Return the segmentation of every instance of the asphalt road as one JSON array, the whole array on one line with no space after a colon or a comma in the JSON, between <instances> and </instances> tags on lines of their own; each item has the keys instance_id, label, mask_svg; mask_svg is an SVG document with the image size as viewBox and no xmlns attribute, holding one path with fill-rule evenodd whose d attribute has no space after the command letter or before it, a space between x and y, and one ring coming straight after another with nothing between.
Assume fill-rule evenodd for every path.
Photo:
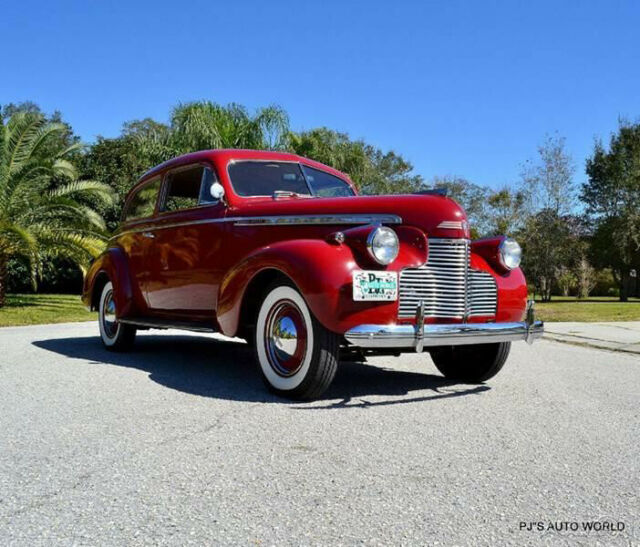
<instances>
[{"instance_id":1,"label":"asphalt road","mask_svg":"<svg viewBox=\"0 0 640 547\"><path fill-rule=\"evenodd\" d=\"M439 376L428 355L371 359L369 364L342 364L333 386L321 401L295 404L266 394L245 344L174 332L141 334L134 353L114 354L102 350L94 323L0 329L0 545L89 544L367 544L521 545L530 544L640 544L640 357L541 340L532 347L516 343L504 371L487 385L452 385ZM519 529L521 522L579 523L595 520L625 523L623 533Z\"/></svg>"}]
</instances>

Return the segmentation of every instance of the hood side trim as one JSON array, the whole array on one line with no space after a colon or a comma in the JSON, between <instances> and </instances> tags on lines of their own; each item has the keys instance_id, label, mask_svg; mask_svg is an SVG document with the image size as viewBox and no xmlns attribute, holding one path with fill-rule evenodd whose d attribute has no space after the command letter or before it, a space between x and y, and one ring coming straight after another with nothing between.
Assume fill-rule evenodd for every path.
<instances>
[{"instance_id":1,"label":"hood side trim","mask_svg":"<svg viewBox=\"0 0 640 547\"><path fill-rule=\"evenodd\" d=\"M232 223L237 226L280 226L303 225L334 225L357 224L402 224L402 218L396 215L382 214L346 214L344 215L289 215L242 217L230 217L190 220L171 223L155 224L156 218L145 219L139 223L145 225L141 227L132 227L116 233L109 239L112 240L127 233L148 232L164 229L204 224L221 223Z\"/></svg>"}]
</instances>

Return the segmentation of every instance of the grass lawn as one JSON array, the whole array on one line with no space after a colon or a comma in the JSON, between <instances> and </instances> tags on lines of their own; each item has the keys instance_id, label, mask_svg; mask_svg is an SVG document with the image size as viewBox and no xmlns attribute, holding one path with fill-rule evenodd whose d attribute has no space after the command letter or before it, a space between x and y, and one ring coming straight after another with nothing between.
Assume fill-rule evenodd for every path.
<instances>
[{"instance_id":1,"label":"grass lawn","mask_svg":"<svg viewBox=\"0 0 640 547\"><path fill-rule=\"evenodd\" d=\"M0 308L0 327L79 321L96 320L96 314L87 312L77 295L39 294L10 294L4 307Z\"/></svg>"},{"instance_id":2,"label":"grass lawn","mask_svg":"<svg viewBox=\"0 0 640 547\"><path fill-rule=\"evenodd\" d=\"M619 302L617 298L607 297L593 297L583 300L577 300L571 297L552 297L552 301L548 303L536 302L536 317L545 321L552 322L565 321L588 322L611 321L640 321L640 299L634 298L626 302Z\"/></svg>"}]
</instances>

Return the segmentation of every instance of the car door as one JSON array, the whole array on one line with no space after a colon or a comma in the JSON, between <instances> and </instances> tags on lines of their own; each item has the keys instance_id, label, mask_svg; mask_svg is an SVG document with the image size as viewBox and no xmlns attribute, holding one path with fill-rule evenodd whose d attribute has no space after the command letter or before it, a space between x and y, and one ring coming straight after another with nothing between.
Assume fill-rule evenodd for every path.
<instances>
[{"instance_id":1,"label":"car door","mask_svg":"<svg viewBox=\"0 0 640 547\"><path fill-rule=\"evenodd\" d=\"M122 218L123 222L122 230L118 236L118 244L124 251L127 259L135 303L138 310L144 310L147 306L147 302L144 288L148 280L148 266L146 259L153 244L152 231L157 202L161 187L162 179L158 177L150 180L139 187L131 196L125 205Z\"/></svg>"},{"instance_id":2,"label":"car door","mask_svg":"<svg viewBox=\"0 0 640 547\"><path fill-rule=\"evenodd\" d=\"M146 286L146 296L149 307L153 312L186 319L213 318L221 273L218 259L222 243L222 222L226 209L222 202L213 198L211 194L211 187L217 180L213 169L210 165L197 164L175 169L166 174L157 219L153 233L154 244L147 258L149 272Z\"/></svg>"}]
</instances>

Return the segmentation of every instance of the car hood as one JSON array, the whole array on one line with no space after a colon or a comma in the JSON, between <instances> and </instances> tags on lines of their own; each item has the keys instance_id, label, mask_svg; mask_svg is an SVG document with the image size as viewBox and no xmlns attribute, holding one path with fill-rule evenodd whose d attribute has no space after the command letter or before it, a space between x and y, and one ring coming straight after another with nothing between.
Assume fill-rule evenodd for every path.
<instances>
[{"instance_id":1,"label":"car hood","mask_svg":"<svg viewBox=\"0 0 640 547\"><path fill-rule=\"evenodd\" d=\"M266 216L313 215L342 215L382 214L395 215L402 219L402 225L418 227L431 237L469 237L466 215L462 207L450 198L437 195L386 195L384 196L360 196L337 198L289 198L274 200L248 200L240 205L229 209L227 216L257 217Z\"/></svg>"}]
</instances>

